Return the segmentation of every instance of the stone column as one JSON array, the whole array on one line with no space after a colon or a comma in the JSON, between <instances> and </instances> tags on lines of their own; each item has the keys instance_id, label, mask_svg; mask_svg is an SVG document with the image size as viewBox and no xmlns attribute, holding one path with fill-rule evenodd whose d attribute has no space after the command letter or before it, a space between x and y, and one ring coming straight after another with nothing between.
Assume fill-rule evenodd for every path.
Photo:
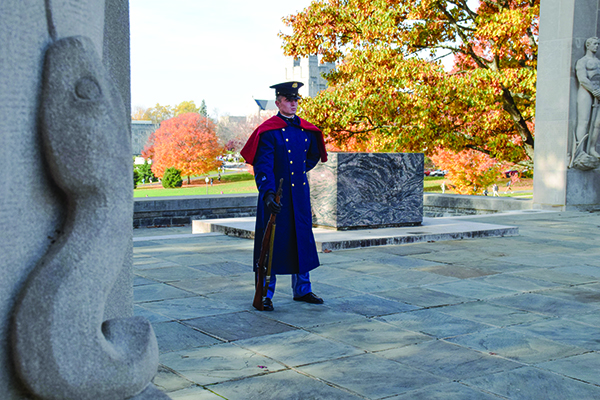
<instances>
[{"instance_id":1,"label":"stone column","mask_svg":"<svg viewBox=\"0 0 600 400\"><path fill-rule=\"evenodd\" d=\"M598 35L599 9L597 0L543 0L541 4L536 113L536 132L534 168L534 208L563 210L574 209L586 210L600 208L600 170L594 169L586 171L570 167L573 150L574 133L577 125L577 93L579 86L575 70L576 62L586 54L585 40Z\"/></svg>"},{"instance_id":2,"label":"stone column","mask_svg":"<svg viewBox=\"0 0 600 400\"><path fill-rule=\"evenodd\" d=\"M127 0L2 0L0 6L0 199L0 392L5 400L44 399L167 399L150 383L158 362L156 339L149 322L132 317L132 182L129 122L129 33Z\"/></svg>"}]
</instances>

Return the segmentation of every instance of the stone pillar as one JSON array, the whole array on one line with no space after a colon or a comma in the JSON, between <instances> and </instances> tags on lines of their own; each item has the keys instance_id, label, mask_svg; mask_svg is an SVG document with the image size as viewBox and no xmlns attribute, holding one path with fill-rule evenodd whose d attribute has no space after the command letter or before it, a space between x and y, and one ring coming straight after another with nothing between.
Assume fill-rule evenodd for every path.
<instances>
[{"instance_id":1,"label":"stone pillar","mask_svg":"<svg viewBox=\"0 0 600 400\"><path fill-rule=\"evenodd\" d=\"M149 382L156 371L158 354L155 337L149 322L132 317L132 182L129 122L129 36L127 0L36 1L4 0L0 2L0 180L0 319L0 392L5 400L44 399L167 399Z\"/></svg>"},{"instance_id":2,"label":"stone pillar","mask_svg":"<svg viewBox=\"0 0 600 400\"><path fill-rule=\"evenodd\" d=\"M579 85L575 70L576 62L586 54L585 40L599 34L598 0L543 0L541 4L537 88L535 154L534 165L534 208L553 209L559 210L578 209L583 210L600 208L600 170L594 169L586 171L570 167L574 136L577 123L577 94Z\"/></svg>"}]
</instances>

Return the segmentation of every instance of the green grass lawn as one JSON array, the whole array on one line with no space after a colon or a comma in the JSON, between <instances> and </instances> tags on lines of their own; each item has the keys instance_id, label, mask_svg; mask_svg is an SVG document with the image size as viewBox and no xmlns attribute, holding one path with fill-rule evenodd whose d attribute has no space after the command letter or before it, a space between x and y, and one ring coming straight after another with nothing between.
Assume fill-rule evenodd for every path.
<instances>
[{"instance_id":1,"label":"green grass lawn","mask_svg":"<svg viewBox=\"0 0 600 400\"><path fill-rule=\"evenodd\" d=\"M165 189L159 184L145 185L141 185L134 189L134 198L141 197L159 197L182 196L211 195L245 193L257 193L256 186L252 175L247 173L232 174L222 175L221 183L217 183L217 177L213 176L213 186L208 185L201 183L204 178L200 177L191 181L196 184L189 186L186 185L188 179L184 179L184 186L180 188Z\"/></svg>"}]
</instances>

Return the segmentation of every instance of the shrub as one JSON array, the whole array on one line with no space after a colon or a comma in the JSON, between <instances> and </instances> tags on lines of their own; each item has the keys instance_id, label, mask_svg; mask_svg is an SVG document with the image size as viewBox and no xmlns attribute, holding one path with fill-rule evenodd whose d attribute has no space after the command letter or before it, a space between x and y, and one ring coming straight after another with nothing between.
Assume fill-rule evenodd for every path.
<instances>
[{"instance_id":1,"label":"shrub","mask_svg":"<svg viewBox=\"0 0 600 400\"><path fill-rule=\"evenodd\" d=\"M134 190L137 186L138 182L140 178L139 179L139 174L137 170L138 169L133 169L133 180Z\"/></svg>"},{"instance_id":2,"label":"shrub","mask_svg":"<svg viewBox=\"0 0 600 400\"><path fill-rule=\"evenodd\" d=\"M164 188L170 188L181 187L183 182L181 176L181 172L174 168L170 167L165 170L162 180L162 184Z\"/></svg>"}]
</instances>

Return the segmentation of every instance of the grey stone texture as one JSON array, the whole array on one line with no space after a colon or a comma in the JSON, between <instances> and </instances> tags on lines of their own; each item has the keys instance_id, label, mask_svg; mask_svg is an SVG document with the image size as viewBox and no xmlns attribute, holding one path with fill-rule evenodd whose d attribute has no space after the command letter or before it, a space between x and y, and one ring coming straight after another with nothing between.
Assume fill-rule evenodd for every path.
<instances>
[{"instance_id":1,"label":"grey stone texture","mask_svg":"<svg viewBox=\"0 0 600 400\"><path fill-rule=\"evenodd\" d=\"M598 36L600 23L598 2L590 0L585 1L571 0L546 0L541 3L536 108L536 143L534 161L534 207L538 208L563 210L572 209L600 209L600 174L598 170L583 171L568 168L573 135L576 128L577 118L576 100L578 84L575 72L575 63L586 53L585 42L588 37Z\"/></svg>"},{"instance_id":2,"label":"grey stone texture","mask_svg":"<svg viewBox=\"0 0 600 400\"><path fill-rule=\"evenodd\" d=\"M161 371L154 382L174 399L415 399L600 399L598 328L600 324L600 266L596 232L600 222L599 213L527 211L451 219L457 224L475 219L481 223L518 226L519 236L480 238L361 248L319 253L321 266L311 273L314 291L326 301L320 306L293 301L288 278L280 276L272 313L253 310L252 240L212 233L184 235L188 228L135 229L135 274L147 280L147 271L166 270L153 276L154 284L141 280L134 290L161 285L189 291L190 297L141 300L136 303L136 315L154 315L159 338ZM231 258L246 268L210 268ZM181 274L200 268L207 277L198 280L193 272L187 282ZM176 280L167 276L174 267ZM339 234L352 234L361 231L343 231ZM164 336L169 331L181 333Z\"/></svg>"},{"instance_id":3,"label":"grey stone texture","mask_svg":"<svg viewBox=\"0 0 600 400\"><path fill-rule=\"evenodd\" d=\"M328 162L319 164L308 174L311 191L311 200L314 225L342 230L377 227L385 227L419 225L423 218L423 168L424 156L420 153L341 153L331 152L329 156Z\"/></svg>"},{"instance_id":4,"label":"grey stone texture","mask_svg":"<svg viewBox=\"0 0 600 400\"><path fill-rule=\"evenodd\" d=\"M133 317L132 262L132 240L131 151L129 123L129 93L128 2L123 0L68 2L25 2L9 0L0 3L0 121L0 160L2 192L0 196L0 252L3 256L0 265L0 387L3 399L165 399L165 395L149 383L157 368L158 347L152 327L144 318Z\"/></svg>"}]
</instances>

